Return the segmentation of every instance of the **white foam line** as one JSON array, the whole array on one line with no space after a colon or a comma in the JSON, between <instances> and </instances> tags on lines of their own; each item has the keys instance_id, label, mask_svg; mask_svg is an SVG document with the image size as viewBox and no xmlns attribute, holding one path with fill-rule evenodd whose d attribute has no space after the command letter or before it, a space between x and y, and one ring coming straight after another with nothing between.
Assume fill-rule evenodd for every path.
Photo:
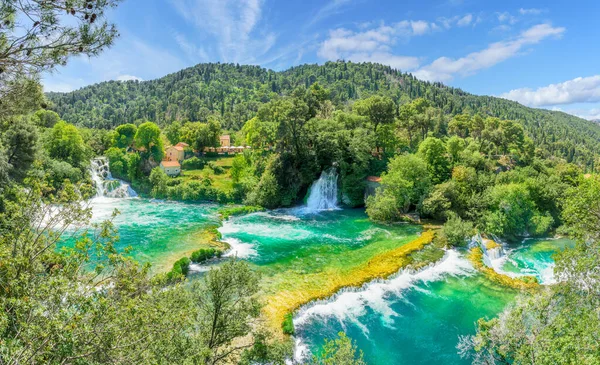
<instances>
[{"instance_id":1,"label":"white foam line","mask_svg":"<svg viewBox=\"0 0 600 365\"><path fill-rule=\"evenodd\" d=\"M309 322L311 318L335 318L342 322L346 320L350 320L365 331L367 327L360 323L359 318L366 313L366 306L380 314L384 325L391 325L394 316L400 316L392 308L388 298L389 294L395 294L398 298L405 291L420 283L426 283L440 280L446 276L467 276L475 272L469 261L460 256L459 252L455 250L448 250L441 261L417 272L410 270L402 270L392 278L385 280L376 280L366 284L361 289L347 289L343 290L328 300L316 301L307 305L300 310L294 318L294 324L296 328L300 328ZM305 355L296 353L301 350L296 347L295 359L301 358Z\"/></svg>"},{"instance_id":2,"label":"white foam line","mask_svg":"<svg viewBox=\"0 0 600 365\"><path fill-rule=\"evenodd\" d=\"M230 249L222 256L226 257L230 257L234 256L238 258L247 258L258 255L254 244L242 242L242 241L236 238L226 238L221 240L227 243L230 245Z\"/></svg>"},{"instance_id":3,"label":"white foam line","mask_svg":"<svg viewBox=\"0 0 600 365\"><path fill-rule=\"evenodd\" d=\"M511 255L516 251L513 249L509 249L503 257L496 259L490 260L493 270L500 274L506 275L512 278L517 278L527 276L538 276L542 285L548 285L556 283L556 280L554 276L554 270L555 264L550 262L546 267L544 263L540 263L532 262L533 268L519 268L522 272L513 272L504 270L504 266L507 260L512 261L515 267L519 266L512 260Z\"/></svg>"}]
</instances>

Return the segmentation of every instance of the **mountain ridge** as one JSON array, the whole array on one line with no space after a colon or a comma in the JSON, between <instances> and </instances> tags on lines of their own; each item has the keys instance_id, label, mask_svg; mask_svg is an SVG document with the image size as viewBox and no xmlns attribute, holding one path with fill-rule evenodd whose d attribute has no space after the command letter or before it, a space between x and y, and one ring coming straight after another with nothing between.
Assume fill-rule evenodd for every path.
<instances>
[{"instance_id":1,"label":"mountain ridge","mask_svg":"<svg viewBox=\"0 0 600 365\"><path fill-rule=\"evenodd\" d=\"M139 119L148 119L164 125L176 120L205 121L211 115L218 115L224 128L237 131L245 122L255 115L261 105L277 97L290 95L297 87L308 87L316 82L330 91L330 98L335 107L342 108L351 101L375 94L383 94L390 97L399 105L419 97L425 97L450 116L462 113L478 114L521 121L530 137L539 145L544 145L554 154L565 157L569 161L584 161L588 165L592 163L595 155L600 155L600 125L563 112L526 107L516 102L493 96L477 95L437 82L422 81L411 75L381 64L338 61L321 64L304 64L281 71L275 71L258 66L223 63L201 63L153 80L141 81L108 81L87 86L68 93L46 93L54 109L67 121L76 125L98 128L112 128L120 124L134 122Z\"/></svg>"}]
</instances>

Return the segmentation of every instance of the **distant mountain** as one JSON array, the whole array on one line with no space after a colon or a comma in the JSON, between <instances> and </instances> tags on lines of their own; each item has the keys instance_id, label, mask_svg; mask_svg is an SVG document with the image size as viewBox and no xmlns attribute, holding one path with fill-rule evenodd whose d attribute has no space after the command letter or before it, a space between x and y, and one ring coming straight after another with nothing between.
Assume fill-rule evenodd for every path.
<instances>
[{"instance_id":1,"label":"distant mountain","mask_svg":"<svg viewBox=\"0 0 600 365\"><path fill-rule=\"evenodd\" d=\"M442 84L422 81L407 73L403 73L383 65L368 63L356 63L339 61L316 65L302 65L278 72L259 67L216 63L200 64L151 81L110 81L93 85L68 93L47 93L48 97L56 111L66 120L77 125L99 128L112 128L117 125L141 119L149 119L164 125L176 120L204 121L211 114L220 116L224 128L237 130L249 119L254 116L260 105L280 95L288 95L297 87L307 87L316 82L330 90L332 101L338 108L352 100L379 93L388 95L399 103L420 97L427 98L450 115L462 113L476 113L507 119L521 120L530 138L554 155L589 165L600 152L600 125L562 112L529 108L515 102L495 97L474 95Z\"/></svg>"}]
</instances>

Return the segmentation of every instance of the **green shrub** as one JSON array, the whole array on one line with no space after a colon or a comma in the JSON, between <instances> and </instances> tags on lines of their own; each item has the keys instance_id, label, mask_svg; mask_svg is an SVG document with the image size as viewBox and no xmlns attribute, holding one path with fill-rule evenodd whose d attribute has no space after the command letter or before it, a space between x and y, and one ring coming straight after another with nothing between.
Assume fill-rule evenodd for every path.
<instances>
[{"instance_id":1,"label":"green shrub","mask_svg":"<svg viewBox=\"0 0 600 365\"><path fill-rule=\"evenodd\" d=\"M265 209L263 207L257 206L246 205L244 206L230 207L219 209L219 213L222 217L225 220L232 216L249 214L255 212L261 211Z\"/></svg>"},{"instance_id":2,"label":"green shrub","mask_svg":"<svg viewBox=\"0 0 600 365\"><path fill-rule=\"evenodd\" d=\"M205 166L205 161L197 157L193 157L183 161L182 165L182 169L186 170L201 169Z\"/></svg>"},{"instance_id":3,"label":"green shrub","mask_svg":"<svg viewBox=\"0 0 600 365\"><path fill-rule=\"evenodd\" d=\"M282 323L282 329L283 333L289 335L293 335L295 332L295 330L293 322L293 317L291 313L289 313L285 315L284 320Z\"/></svg>"},{"instance_id":4,"label":"green shrub","mask_svg":"<svg viewBox=\"0 0 600 365\"><path fill-rule=\"evenodd\" d=\"M474 228L472 223L468 221L463 221L459 216L452 212L448 213L449 218L442 228L442 234L446 239L448 243L452 246L459 247L466 246L470 237L474 234Z\"/></svg>"},{"instance_id":5,"label":"green shrub","mask_svg":"<svg viewBox=\"0 0 600 365\"><path fill-rule=\"evenodd\" d=\"M210 161L206 164L208 165L210 169L212 169L215 174L218 175L224 173L224 169L220 166L215 164L215 162L214 161Z\"/></svg>"},{"instance_id":6,"label":"green shrub","mask_svg":"<svg viewBox=\"0 0 600 365\"><path fill-rule=\"evenodd\" d=\"M185 278L189 272L189 268L191 261L188 257L183 257L175 262L171 271L167 273L167 281L171 282Z\"/></svg>"},{"instance_id":7,"label":"green shrub","mask_svg":"<svg viewBox=\"0 0 600 365\"><path fill-rule=\"evenodd\" d=\"M210 248L206 249L200 249L192 253L191 257L190 257L192 262L197 263L202 263L206 261L215 257L221 257L222 253L221 251L213 248Z\"/></svg>"},{"instance_id":8,"label":"green shrub","mask_svg":"<svg viewBox=\"0 0 600 365\"><path fill-rule=\"evenodd\" d=\"M208 229L207 228L207 233L208 232L214 235L215 239L220 240L222 239L222 235L221 232L218 231L218 227L212 227Z\"/></svg>"}]
</instances>

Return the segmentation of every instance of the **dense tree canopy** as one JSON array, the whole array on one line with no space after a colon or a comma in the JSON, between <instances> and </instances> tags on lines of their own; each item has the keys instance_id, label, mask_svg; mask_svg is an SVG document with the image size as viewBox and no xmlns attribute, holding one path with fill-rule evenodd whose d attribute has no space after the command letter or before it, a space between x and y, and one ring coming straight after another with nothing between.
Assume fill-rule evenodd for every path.
<instances>
[{"instance_id":1,"label":"dense tree canopy","mask_svg":"<svg viewBox=\"0 0 600 365\"><path fill-rule=\"evenodd\" d=\"M48 137L47 144L48 152L50 157L67 162L73 166L78 167L88 163L87 159L90 157L80 133L75 126L69 124L63 121L61 121L52 128Z\"/></svg>"},{"instance_id":2,"label":"dense tree canopy","mask_svg":"<svg viewBox=\"0 0 600 365\"><path fill-rule=\"evenodd\" d=\"M600 278L598 268L600 264L598 209L600 202L600 182L597 177L586 179L578 188L571 188L566 196L564 219L569 228L579 240L575 248L568 249L555 255L556 263L555 274L560 282L528 295L523 295L497 318L487 320L481 319L478 323L478 331L475 336L463 338L459 347L465 356L474 356L473 360L474 364L490 364L525 363L529 364L594 363L598 362L598 352L597 341L600 334L600 320L598 316L600 305Z\"/></svg>"},{"instance_id":3,"label":"dense tree canopy","mask_svg":"<svg viewBox=\"0 0 600 365\"><path fill-rule=\"evenodd\" d=\"M565 113L527 108L514 102L493 97L477 96L437 83L422 82L411 75L378 64L342 62L329 62L323 65L301 65L282 72L276 72L255 66L244 66L229 64L202 64L150 81L106 82L86 87L71 93L48 93L54 109L68 122L98 128L113 128L118 125L144 119L167 125L175 121L190 121L207 122L209 114L222 118L221 124L225 129L240 130L246 121L257 115L262 104L284 96L291 96L298 86L309 88L317 83L306 100L309 115L324 114L330 116L332 106L340 109L350 101L380 95L367 104L383 105L381 119L375 113L372 122L389 121L389 97L395 104L393 116L407 129L407 139L423 139L432 131L439 136L449 131L462 137L470 136L479 141L515 136L519 139L520 132L506 126L505 133L484 136L484 120L488 117L519 121L536 148L590 168L595 167L594 155L600 151L600 126ZM520 142L513 146L509 143L499 144L498 153L504 153L514 147L521 148ZM423 98L418 102L407 104L411 99ZM329 98L330 103L318 101Z\"/></svg>"}]
</instances>

